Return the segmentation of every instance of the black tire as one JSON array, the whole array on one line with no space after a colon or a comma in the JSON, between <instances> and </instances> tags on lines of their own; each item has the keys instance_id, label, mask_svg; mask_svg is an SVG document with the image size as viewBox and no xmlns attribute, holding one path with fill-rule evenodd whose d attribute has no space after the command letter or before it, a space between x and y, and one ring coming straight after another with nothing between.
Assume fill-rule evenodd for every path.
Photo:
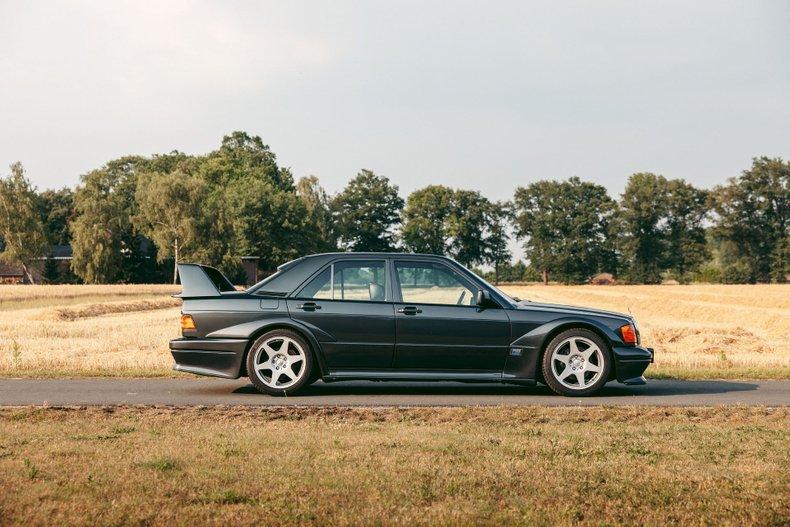
<instances>
[{"instance_id":1,"label":"black tire","mask_svg":"<svg viewBox=\"0 0 790 527\"><path fill-rule=\"evenodd\" d=\"M265 394L281 396L294 394L307 385L314 381L314 360L312 349L302 336L293 331L284 329L276 329L263 334L255 340L248 353L246 364L249 379L258 391ZM273 358L264 346L265 343L279 344L280 348L267 347L276 351ZM274 360L273 367L260 370L256 368L256 363L263 364ZM292 371L297 375L295 381L291 375ZM276 387L271 384L273 379L275 385L281 385L284 387ZM283 354L283 344L287 344L287 348ZM275 379L275 366L279 375ZM276 356L288 355L287 359ZM298 361L295 357L302 357L302 361ZM302 355L298 354L300 347Z\"/></svg>"},{"instance_id":2,"label":"black tire","mask_svg":"<svg viewBox=\"0 0 790 527\"><path fill-rule=\"evenodd\" d=\"M573 328L562 332L551 340L544 350L541 371L543 379L552 391L560 395L569 396L587 396L595 394L605 385L609 378L612 367L612 356L609 347L603 339L596 333L587 329L579 328ZM573 353L569 339L573 339L574 343L579 353ZM590 343L595 345L600 353L590 346L585 348ZM569 357L567 364L562 360L565 356ZM590 355L588 359L583 358L587 351ZM555 350L558 351L557 358L553 360Z\"/></svg>"}]
</instances>

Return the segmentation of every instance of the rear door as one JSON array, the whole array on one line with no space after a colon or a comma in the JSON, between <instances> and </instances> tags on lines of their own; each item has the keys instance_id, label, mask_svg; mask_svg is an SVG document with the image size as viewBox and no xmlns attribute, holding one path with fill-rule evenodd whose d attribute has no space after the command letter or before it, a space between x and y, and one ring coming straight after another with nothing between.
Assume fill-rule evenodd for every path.
<instances>
[{"instance_id":1,"label":"rear door","mask_svg":"<svg viewBox=\"0 0 790 527\"><path fill-rule=\"evenodd\" d=\"M382 259L348 260L336 260L321 270L297 293L296 297L287 301L290 317L311 326L323 349L326 362L331 372L339 371L385 369L391 367L394 350L394 314L386 260Z\"/></svg>"},{"instance_id":2,"label":"rear door","mask_svg":"<svg viewBox=\"0 0 790 527\"><path fill-rule=\"evenodd\" d=\"M510 322L505 310L500 308L479 308L475 305L477 288L473 283L446 264L435 261L394 260L396 346L394 367L404 370L427 370L497 372L503 369L510 339Z\"/></svg>"}]
</instances>

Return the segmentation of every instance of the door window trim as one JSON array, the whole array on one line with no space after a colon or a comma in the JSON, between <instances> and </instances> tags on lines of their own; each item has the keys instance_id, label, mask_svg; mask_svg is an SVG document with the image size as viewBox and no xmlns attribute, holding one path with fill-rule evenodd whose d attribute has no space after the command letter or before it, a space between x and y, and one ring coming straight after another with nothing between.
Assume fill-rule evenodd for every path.
<instances>
[{"instance_id":1,"label":"door window trim","mask_svg":"<svg viewBox=\"0 0 790 527\"><path fill-rule=\"evenodd\" d=\"M387 259L369 258L341 258L329 262L314 273L301 284L290 298L301 300L308 300L324 302L359 302L380 304L387 303L393 303L393 294L390 282L390 276L391 274ZM364 300L335 298L334 293L335 289L334 285L335 269L335 264L355 263L353 262L368 263L381 263L384 271L384 281L385 296L384 300ZM332 298L324 298L306 297L302 296L303 290L316 278L324 272L327 268L330 268L330 290Z\"/></svg>"},{"instance_id":2,"label":"door window trim","mask_svg":"<svg viewBox=\"0 0 790 527\"><path fill-rule=\"evenodd\" d=\"M391 272L393 279L393 295L396 303L412 305L423 305L464 308L471 308L478 309L478 305L465 305L423 302L407 302L403 299L401 282L397 270L398 264L414 265L427 267L438 266L449 272L453 276L457 278L460 283L466 287L475 295L481 287L461 274L450 266L443 262L431 260L416 260L392 259L391 262L392 267Z\"/></svg>"}]
</instances>

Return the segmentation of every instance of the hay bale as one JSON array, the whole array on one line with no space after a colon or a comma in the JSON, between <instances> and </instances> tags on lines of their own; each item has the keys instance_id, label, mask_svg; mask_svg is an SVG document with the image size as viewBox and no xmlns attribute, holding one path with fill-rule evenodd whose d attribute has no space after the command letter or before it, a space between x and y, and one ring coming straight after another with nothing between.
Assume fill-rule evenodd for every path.
<instances>
[{"instance_id":1,"label":"hay bale","mask_svg":"<svg viewBox=\"0 0 790 527\"><path fill-rule=\"evenodd\" d=\"M615 285L617 282L613 275L609 273L600 273L590 278L589 283L593 285Z\"/></svg>"}]
</instances>

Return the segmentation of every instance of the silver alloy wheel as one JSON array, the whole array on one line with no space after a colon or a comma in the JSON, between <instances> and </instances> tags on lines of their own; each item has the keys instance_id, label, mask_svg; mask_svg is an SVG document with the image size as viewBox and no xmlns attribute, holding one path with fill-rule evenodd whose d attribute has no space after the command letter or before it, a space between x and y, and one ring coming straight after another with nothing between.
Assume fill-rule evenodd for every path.
<instances>
[{"instance_id":1,"label":"silver alloy wheel","mask_svg":"<svg viewBox=\"0 0 790 527\"><path fill-rule=\"evenodd\" d=\"M253 362L258 379L267 386L276 389L286 389L295 384L304 373L306 356L303 347L295 340L284 336L273 336L266 340L256 349Z\"/></svg>"},{"instance_id":2,"label":"silver alloy wheel","mask_svg":"<svg viewBox=\"0 0 790 527\"><path fill-rule=\"evenodd\" d=\"M564 340L557 345L552 352L551 361L551 367L554 378L563 386L572 390L582 390L589 387L599 380L603 370L604 360L603 352L592 340L582 337L575 336Z\"/></svg>"}]
</instances>

